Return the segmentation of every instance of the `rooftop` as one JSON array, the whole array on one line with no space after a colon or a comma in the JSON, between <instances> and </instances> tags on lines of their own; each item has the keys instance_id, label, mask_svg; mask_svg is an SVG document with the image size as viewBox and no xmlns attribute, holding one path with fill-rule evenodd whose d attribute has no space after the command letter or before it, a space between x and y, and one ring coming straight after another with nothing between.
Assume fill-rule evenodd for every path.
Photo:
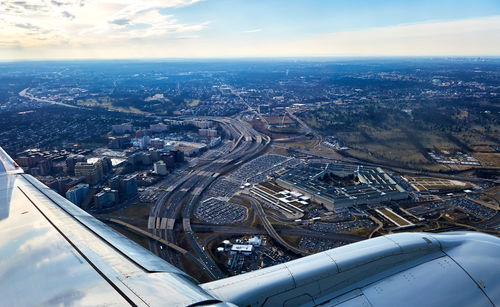
<instances>
[{"instance_id":1,"label":"rooftop","mask_svg":"<svg viewBox=\"0 0 500 307\"><path fill-rule=\"evenodd\" d=\"M292 170L283 175L278 181L284 182L305 193L312 195L320 196L328 201L335 203L351 202L356 200L360 202L372 200L386 196L396 195L401 193L406 194L406 191L401 187L388 175L380 168L357 165L330 163L308 163Z\"/></svg>"}]
</instances>

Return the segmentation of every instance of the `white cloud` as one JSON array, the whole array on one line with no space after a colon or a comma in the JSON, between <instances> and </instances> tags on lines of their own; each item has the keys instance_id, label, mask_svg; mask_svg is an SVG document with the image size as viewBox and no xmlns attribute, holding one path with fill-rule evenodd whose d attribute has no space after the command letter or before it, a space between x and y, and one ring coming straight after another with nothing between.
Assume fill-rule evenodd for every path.
<instances>
[{"instance_id":1,"label":"white cloud","mask_svg":"<svg viewBox=\"0 0 500 307\"><path fill-rule=\"evenodd\" d=\"M85 2L83 6L54 6L61 11L43 14L54 14L60 19L47 17L50 22L42 18L18 18L0 17L0 58L121 58L144 57L244 57L277 56L409 56L435 55L450 56L500 55L500 16L496 16L450 21L437 21L422 23L390 26L324 34L292 39L259 35L246 35L228 36L232 29L218 33L200 32L208 26L207 20L192 24L182 24L172 15L162 15L159 10L160 4L164 7L189 4L193 1L151 1L135 2L131 0L105 0L101 2ZM75 16L72 20L61 15L64 10ZM259 29L247 29L246 33L256 33ZM5 31L2 22L8 22L8 31Z\"/></svg>"},{"instance_id":2,"label":"white cloud","mask_svg":"<svg viewBox=\"0 0 500 307\"><path fill-rule=\"evenodd\" d=\"M260 32L263 30L259 28L260 29L253 29L244 31L244 33L255 33Z\"/></svg>"},{"instance_id":3,"label":"white cloud","mask_svg":"<svg viewBox=\"0 0 500 307\"><path fill-rule=\"evenodd\" d=\"M197 24L181 24L171 15L165 15L160 12L165 9L193 4L201 0L149 0L145 1L135 0L42 0L14 1L10 0L0 2L0 29L0 46L34 47L66 45L73 46L120 43L132 39L136 39L165 36L172 36L178 33L200 31L208 24L204 21Z\"/></svg>"}]
</instances>

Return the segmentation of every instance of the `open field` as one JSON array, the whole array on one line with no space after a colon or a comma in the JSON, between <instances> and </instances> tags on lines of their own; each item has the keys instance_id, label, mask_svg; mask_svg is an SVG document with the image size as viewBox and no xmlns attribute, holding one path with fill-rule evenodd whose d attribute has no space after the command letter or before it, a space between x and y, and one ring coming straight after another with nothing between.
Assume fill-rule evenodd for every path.
<instances>
[{"instance_id":1,"label":"open field","mask_svg":"<svg viewBox=\"0 0 500 307\"><path fill-rule=\"evenodd\" d=\"M111 212L111 214L118 216L123 216L140 219L146 219L146 221L149 217L150 209L148 205L144 205L135 203L130 205L125 208L119 209L115 211Z\"/></svg>"},{"instance_id":2,"label":"open field","mask_svg":"<svg viewBox=\"0 0 500 307\"><path fill-rule=\"evenodd\" d=\"M488 197L493 199L498 203L500 204L500 185L493 187L489 189L484 192L484 195L488 196Z\"/></svg>"},{"instance_id":3,"label":"open field","mask_svg":"<svg viewBox=\"0 0 500 307\"><path fill-rule=\"evenodd\" d=\"M475 153L474 156L480 161L483 166L488 167L496 168L500 168L500 153L487 153L482 152L478 153Z\"/></svg>"},{"instance_id":4,"label":"open field","mask_svg":"<svg viewBox=\"0 0 500 307\"><path fill-rule=\"evenodd\" d=\"M284 241L285 241L292 246L296 248L299 248L299 244L301 237L297 236L281 236Z\"/></svg>"},{"instance_id":5,"label":"open field","mask_svg":"<svg viewBox=\"0 0 500 307\"><path fill-rule=\"evenodd\" d=\"M287 115L283 116L263 116L266 121L271 125L276 125L285 124L283 125L295 124L296 122Z\"/></svg>"},{"instance_id":6,"label":"open field","mask_svg":"<svg viewBox=\"0 0 500 307\"><path fill-rule=\"evenodd\" d=\"M288 146L305 150L309 150L315 143L315 141L304 136L304 137L295 138L295 139L291 141L283 142L284 144Z\"/></svg>"},{"instance_id":7,"label":"open field","mask_svg":"<svg viewBox=\"0 0 500 307\"><path fill-rule=\"evenodd\" d=\"M199 102L200 104L200 99L189 99L185 98L184 101L189 107L194 107L198 106Z\"/></svg>"},{"instance_id":8,"label":"open field","mask_svg":"<svg viewBox=\"0 0 500 307\"><path fill-rule=\"evenodd\" d=\"M484 134L477 130L473 130L468 132L456 133L454 134L458 139L472 147L474 146L495 145L499 145L496 141L491 138L488 134Z\"/></svg>"},{"instance_id":9,"label":"open field","mask_svg":"<svg viewBox=\"0 0 500 307\"><path fill-rule=\"evenodd\" d=\"M471 150L472 149L476 152L495 152L495 151L492 147L485 145L474 145L476 146L471 146Z\"/></svg>"},{"instance_id":10,"label":"open field","mask_svg":"<svg viewBox=\"0 0 500 307\"><path fill-rule=\"evenodd\" d=\"M424 147L418 137L409 138L407 132L397 128L390 130L367 129L361 132L341 132L336 135L351 149L346 152L356 158L369 161L396 166L404 166L414 168L421 168L434 171L444 170L448 170L448 167L434 163L434 162L426 157L427 150ZM445 142L441 139L436 137L428 138L426 145L431 148L438 146L448 149L455 148L452 144ZM441 146L442 143L447 146Z\"/></svg>"},{"instance_id":11,"label":"open field","mask_svg":"<svg viewBox=\"0 0 500 307\"><path fill-rule=\"evenodd\" d=\"M79 100L77 101L77 105L81 106L94 107L101 107L107 109L111 111L114 111L126 113L143 114L147 114L149 113L145 112L133 107L119 107L112 105L109 101L102 99L99 100L95 99L89 99L85 100Z\"/></svg>"},{"instance_id":12,"label":"open field","mask_svg":"<svg viewBox=\"0 0 500 307\"><path fill-rule=\"evenodd\" d=\"M262 133L270 136L273 140L278 141L294 140L297 138L306 138L299 134L299 129L295 127L290 128L286 128L282 130L274 128L272 130L268 130L264 121L260 120L255 120L256 119L247 122L256 130ZM288 129L288 131L285 130Z\"/></svg>"},{"instance_id":13,"label":"open field","mask_svg":"<svg viewBox=\"0 0 500 307\"><path fill-rule=\"evenodd\" d=\"M341 233L344 234L349 234L358 236L366 238L370 235L373 230L373 228L365 227L361 227L363 228L358 228L350 231L344 232Z\"/></svg>"},{"instance_id":14,"label":"open field","mask_svg":"<svg viewBox=\"0 0 500 307\"><path fill-rule=\"evenodd\" d=\"M285 156L289 154L287 149L282 147L270 146L269 148L271 154L285 155Z\"/></svg>"}]
</instances>

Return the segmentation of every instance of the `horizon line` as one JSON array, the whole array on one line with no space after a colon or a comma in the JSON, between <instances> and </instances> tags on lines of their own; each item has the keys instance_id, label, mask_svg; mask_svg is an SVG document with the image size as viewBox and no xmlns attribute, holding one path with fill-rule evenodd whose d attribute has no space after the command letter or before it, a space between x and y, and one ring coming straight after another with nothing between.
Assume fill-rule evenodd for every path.
<instances>
[{"instance_id":1,"label":"horizon line","mask_svg":"<svg viewBox=\"0 0 500 307\"><path fill-rule=\"evenodd\" d=\"M500 59L500 55L476 54L478 55L346 55L324 56L320 55L314 56L242 56L210 57L144 57L104 58L95 57L97 58L70 58L36 58L14 59L0 59L0 63L29 62L46 62L69 61L186 61L201 60L205 61L222 60L307 60L335 60L358 59L479 59Z\"/></svg>"}]
</instances>

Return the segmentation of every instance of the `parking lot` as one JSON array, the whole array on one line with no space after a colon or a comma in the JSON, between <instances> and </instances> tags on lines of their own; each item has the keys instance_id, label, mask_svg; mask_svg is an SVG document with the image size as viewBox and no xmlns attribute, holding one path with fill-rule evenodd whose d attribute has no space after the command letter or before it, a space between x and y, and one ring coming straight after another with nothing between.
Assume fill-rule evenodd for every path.
<instances>
[{"instance_id":1,"label":"parking lot","mask_svg":"<svg viewBox=\"0 0 500 307\"><path fill-rule=\"evenodd\" d=\"M299 249L304 250L312 252L320 252L324 251L344 245L348 244L347 242L339 241L334 241L315 238L304 237L300 239L299 244Z\"/></svg>"},{"instance_id":2,"label":"parking lot","mask_svg":"<svg viewBox=\"0 0 500 307\"><path fill-rule=\"evenodd\" d=\"M359 221L349 221L334 223L330 223L318 222L310 225L309 228L312 230L323 232L332 232L337 233L350 231L364 227L374 227L376 226L374 222L368 219L364 219Z\"/></svg>"},{"instance_id":3,"label":"parking lot","mask_svg":"<svg viewBox=\"0 0 500 307\"><path fill-rule=\"evenodd\" d=\"M199 219L205 222L213 224L235 224L240 223L247 218L247 208L214 198L211 198L199 203L197 207L194 212L195 216Z\"/></svg>"},{"instance_id":4,"label":"parking lot","mask_svg":"<svg viewBox=\"0 0 500 307\"><path fill-rule=\"evenodd\" d=\"M458 208L463 210L481 219L491 218L496 212L495 210L486 207L467 199L463 198L455 198L449 200L427 204L415 207L408 209L408 211L415 215L420 216L426 215L432 213L444 213L452 210Z\"/></svg>"}]
</instances>

